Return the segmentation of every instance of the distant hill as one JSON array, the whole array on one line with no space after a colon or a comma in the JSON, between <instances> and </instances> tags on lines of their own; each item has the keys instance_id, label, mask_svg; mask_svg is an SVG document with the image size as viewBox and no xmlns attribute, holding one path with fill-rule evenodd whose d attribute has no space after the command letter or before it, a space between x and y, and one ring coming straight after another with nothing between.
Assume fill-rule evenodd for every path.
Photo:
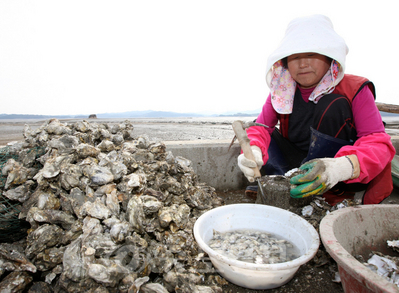
<instances>
[{"instance_id":1,"label":"distant hill","mask_svg":"<svg viewBox=\"0 0 399 293\"><path fill-rule=\"evenodd\" d=\"M129 111L131 112L111 113L106 113L96 114L97 118L160 118L183 117L201 117L205 115L190 113L177 113L173 112L153 111ZM0 119L34 119L38 120L55 118L60 119L87 119L90 115L42 115L20 114L0 114Z\"/></svg>"},{"instance_id":2,"label":"distant hill","mask_svg":"<svg viewBox=\"0 0 399 293\"><path fill-rule=\"evenodd\" d=\"M132 111L117 113L103 113L97 114L98 119L99 118L162 118L183 117L203 117L206 115L195 113L182 113L163 111L153 111L149 110L147 111Z\"/></svg>"},{"instance_id":3,"label":"distant hill","mask_svg":"<svg viewBox=\"0 0 399 293\"><path fill-rule=\"evenodd\" d=\"M243 113L231 112L220 114L198 113L182 113L163 111L153 111L149 110L147 111L133 111L118 113L107 113L97 114L97 118L165 118L188 117L221 117L244 116L257 116L261 111L248 111L248 113Z\"/></svg>"},{"instance_id":4,"label":"distant hill","mask_svg":"<svg viewBox=\"0 0 399 293\"><path fill-rule=\"evenodd\" d=\"M161 118L196 117L214 117L249 116L257 116L260 111L248 111L248 113L241 113L231 112L220 114L198 113L183 113L163 111L155 111L150 110L146 111L132 111L116 113L93 113L99 118ZM43 115L21 114L0 114L0 119L37 119L35 120L56 118L61 119L87 119L90 115Z\"/></svg>"},{"instance_id":5,"label":"distant hill","mask_svg":"<svg viewBox=\"0 0 399 293\"><path fill-rule=\"evenodd\" d=\"M23 114L0 114L0 119L23 119L21 120L28 119L38 119L36 120L47 119L55 118L62 119L81 119L88 118L88 116L84 115L43 115Z\"/></svg>"}]
</instances>

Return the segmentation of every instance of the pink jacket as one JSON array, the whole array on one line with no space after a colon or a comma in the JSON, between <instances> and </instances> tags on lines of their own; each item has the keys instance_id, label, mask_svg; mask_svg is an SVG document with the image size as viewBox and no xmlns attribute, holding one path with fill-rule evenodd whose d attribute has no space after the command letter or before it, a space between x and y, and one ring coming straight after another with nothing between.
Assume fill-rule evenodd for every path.
<instances>
[{"instance_id":1,"label":"pink jacket","mask_svg":"<svg viewBox=\"0 0 399 293\"><path fill-rule=\"evenodd\" d=\"M360 175L358 178L346 181L346 183L368 183L378 175L392 160L395 154L395 149L393 146L389 135L385 133L384 127L382 121L381 116L375 104L373 95L368 87L364 87L357 95L352 104L352 108L355 126L357 131L358 138L354 145L342 147L334 157L339 157L352 154L357 155L360 165ZM270 143L270 135L278 122L277 113L272 106L271 101L271 96L269 95L256 122L258 122L269 126L271 128L257 127L252 127L247 130L251 145L256 145L262 150L264 164L268 159L267 151ZM303 99L307 102L310 95L313 89L300 89Z\"/></svg>"}]
</instances>

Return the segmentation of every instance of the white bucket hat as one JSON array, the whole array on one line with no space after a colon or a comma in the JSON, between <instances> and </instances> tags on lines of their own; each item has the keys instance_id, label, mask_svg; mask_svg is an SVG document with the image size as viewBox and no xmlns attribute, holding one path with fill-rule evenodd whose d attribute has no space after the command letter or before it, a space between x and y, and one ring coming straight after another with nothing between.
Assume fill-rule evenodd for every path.
<instances>
[{"instance_id":1,"label":"white bucket hat","mask_svg":"<svg viewBox=\"0 0 399 293\"><path fill-rule=\"evenodd\" d=\"M329 18L323 15L314 15L310 16L297 18L290 22L287 28L283 39L276 50L268 57L267 66L266 81L272 92L272 103L278 113L291 113L293 106L278 110L273 103L273 90L277 88L275 80L279 75L284 74L284 69L281 64L280 60L293 54L311 52L327 56L337 62L332 62L331 71L327 73L333 76L332 81L323 91L319 91L316 96L308 98L316 103L321 95L331 92L334 88L342 79L344 75L346 56L349 50L343 38L334 31L332 22ZM291 86L296 84L294 80L287 81L286 76L284 81L280 77L279 86L281 88L281 81ZM281 98L277 91L276 98ZM335 70L332 66L336 66ZM287 104L289 101L285 101ZM334 70L337 72L332 72Z\"/></svg>"}]
</instances>

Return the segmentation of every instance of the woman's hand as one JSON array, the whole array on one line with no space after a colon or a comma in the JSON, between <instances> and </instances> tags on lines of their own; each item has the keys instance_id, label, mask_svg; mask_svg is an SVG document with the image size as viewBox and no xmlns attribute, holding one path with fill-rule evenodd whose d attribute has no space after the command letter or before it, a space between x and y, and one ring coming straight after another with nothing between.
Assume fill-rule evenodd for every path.
<instances>
[{"instance_id":1,"label":"woman's hand","mask_svg":"<svg viewBox=\"0 0 399 293\"><path fill-rule=\"evenodd\" d=\"M238 157L238 165L241 170L244 174L250 183L255 181L253 168L257 168L260 169L263 165L263 158L262 153L259 147L258 147L254 145L252 147L251 145L252 152L255 158L255 161L247 159L244 155L245 154L240 154Z\"/></svg>"},{"instance_id":2,"label":"woman's hand","mask_svg":"<svg viewBox=\"0 0 399 293\"><path fill-rule=\"evenodd\" d=\"M315 159L305 163L299 168L307 172L291 178L290 183L297 186L291 189L291 196L295 198L301 198L313 195L320 195L327 191L339 182L359 177L360 172L358 158L354 155L336 158L329 158Z\"/></svg>"}]
</instances>

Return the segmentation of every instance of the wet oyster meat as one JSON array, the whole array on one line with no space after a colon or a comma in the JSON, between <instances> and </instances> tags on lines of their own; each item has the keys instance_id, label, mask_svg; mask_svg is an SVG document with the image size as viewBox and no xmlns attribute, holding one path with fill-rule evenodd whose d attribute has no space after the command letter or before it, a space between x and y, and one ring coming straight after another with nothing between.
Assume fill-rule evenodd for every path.
<instances>
[{"instance_id":1,"label":"wet oyster meat","mask_svg":"<svg viewBox=\"0 0 399 293\"><path fill-rule=\"evenodd\" d=\"M3 165L1 176L7 179L1 190L1 196L19 204L20 209L19 218L30 224L27 236L12 244L0 243L0 270L2 277L0 288L11 291L26 290L33 292L154 292L221 292L221 286L225 283L199 249L193 237L192 228L197 218L206 211L222 204L214 189L199 182L187 159L173 156L162 142L153 142L145 136L135 137L133 125L128 121L116 124L90 123L84 120L73 123L62 122L57 119L50 119L34 131L27 124L24 130L25 141L9 147L17 159L10 159ZM31 152L38 149L42 152Z\"/></svg>"}]
</instances>

